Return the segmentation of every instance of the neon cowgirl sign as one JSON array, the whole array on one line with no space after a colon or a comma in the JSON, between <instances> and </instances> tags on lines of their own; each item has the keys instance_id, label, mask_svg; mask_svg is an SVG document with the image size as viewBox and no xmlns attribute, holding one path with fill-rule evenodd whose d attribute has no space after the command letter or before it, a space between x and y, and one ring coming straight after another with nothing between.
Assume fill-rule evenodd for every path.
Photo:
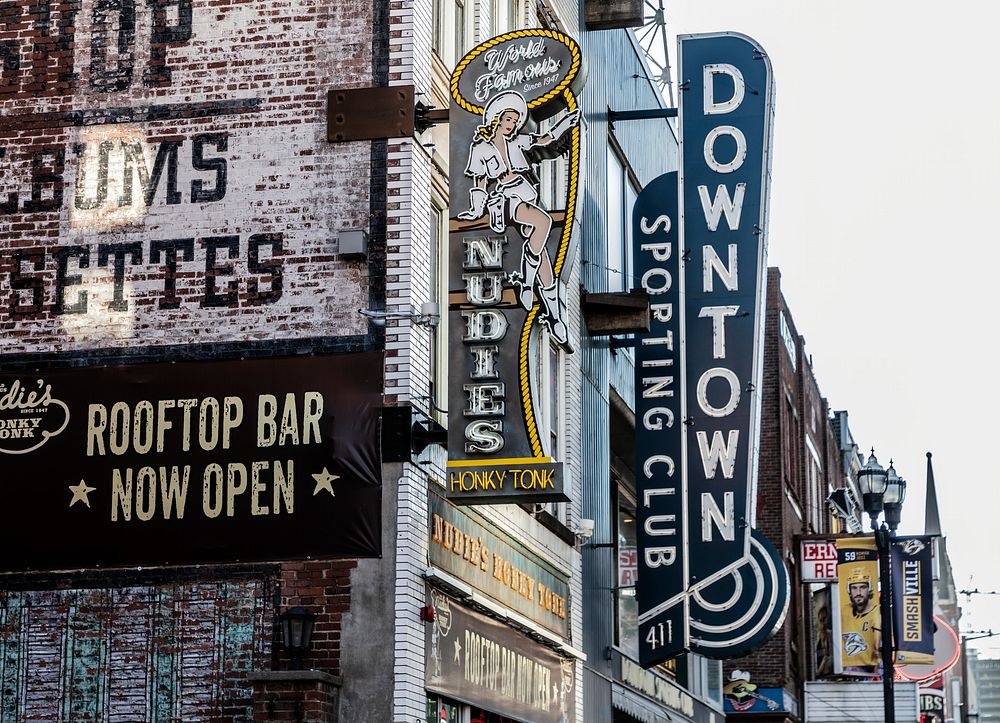
<instances>
[{"instance_id":1,"label":"neon cowgirl sign","mask_svg":"<svg viewBox=\"0 0 1000 723\"><path fill-rule=\"evenodd\" d=\"M541 29L510 32L479 45L459 61L451 80L450 274L450 423L447 492L451 501L471 503L564 499L561 464L554 462L542 421L540 371L535 363L545 336L569 350L570 340L563 275L569 253L578 190L583 138L575 93L583 83L582 58L576 42L561 33ZM541 199L536 167L544 162L542 148L547 159L558 153L568 157L569 171L561 210L548 209ZM558 116L544 132L536 124L553 116Z\"/></svg>"}]
</instances>

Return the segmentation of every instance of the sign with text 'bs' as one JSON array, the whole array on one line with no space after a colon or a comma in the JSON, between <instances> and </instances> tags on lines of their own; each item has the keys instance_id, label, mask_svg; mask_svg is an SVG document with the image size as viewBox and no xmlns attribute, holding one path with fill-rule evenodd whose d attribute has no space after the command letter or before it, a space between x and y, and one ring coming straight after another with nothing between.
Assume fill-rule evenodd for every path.
<instances>
[{"instance_id":1,"label":"sign with text 'bs'","mask_svg":"<svg viewBox=\"0 0 1000 723\"><path fill-rule=\"evenodd\" d=\"M576 94L584 80L582 56L576 41L557 31L528 29L504 34L480 44L458 62L451 81L450 142L450 227L449 314L451 335L449 461L446 488L449 499L459 504L563 500L563 471L550 448L548 409L544 409L540 360L547 356L549 342L569 348L571 330L566 308L567 261L573 258L573 226L579 189L583 140ZM541 199L538 167L559 154L568 158L567 184L557 191L556 211ZM543 131L536 125L547 119L553 120Z\"/></svg>"},{"instance_id":2,"label":"sign with text 'bs'","mask_svg":"<svg viewBox=\"0 0 1000 723\"><path fill-rule=\"evenodd\" d=\"M800 543L801 583L822 582L835 582L837 578L837 551L836 542L832 540L802 540Z\"/></svg>"},{"instance_id":3,"label":"sign with text 'bs'","mask_svg":"<svg viewBox=\"0 0 1000 723\"><path fill-rule=\"evenodd\" d=\"M380 555L380 464L377 437L382 361L380 352L306 357L68 369L0 376L0 452L4 493L0 569L16 570L271 560L329 556L371 557Z\"/></svg>"}]
</instances>

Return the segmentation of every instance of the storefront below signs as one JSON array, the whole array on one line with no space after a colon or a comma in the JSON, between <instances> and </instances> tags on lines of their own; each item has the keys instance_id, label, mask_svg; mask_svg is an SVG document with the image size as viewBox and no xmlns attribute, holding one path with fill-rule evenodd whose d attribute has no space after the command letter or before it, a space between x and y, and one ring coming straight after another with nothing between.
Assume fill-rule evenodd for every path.
<instances>
[{"instance_id":1,"label":"storefront below signs","mask_svg":"<svg viewBox=\"0 0 1000 723\"><path fill-rule=\"evenodd\" d=\"M669 678L657 671L644 669L632 659L615 650L611 652L614 674L614 682L612 686L612 703L614 711L614 723L666 723L676 721L684 721L696 723L720 723L725 719L720 710L714 710Z\"/></svg>"},{"instance_id":2,"label":"storefront below signs","mask_svg":"<svg viewBox=\"0 0 1000 723\"><path fill-rule=\"evenodd\" d=\"M425 679L428 696L428 721L481 721L485 723L528 721L535 723L575 723L576 673L574 663L505 624L474 611L436 589L428 589L428 600L434 609L433 620L428 620L425 643L426 667Z\"/></svg>"}]
</instances>

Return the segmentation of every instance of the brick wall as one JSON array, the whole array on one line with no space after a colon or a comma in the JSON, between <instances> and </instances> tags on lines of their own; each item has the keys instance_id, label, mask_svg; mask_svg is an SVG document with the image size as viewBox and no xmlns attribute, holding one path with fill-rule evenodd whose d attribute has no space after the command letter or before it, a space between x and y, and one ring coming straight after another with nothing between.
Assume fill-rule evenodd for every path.
<instances>
[{"instance_id":1,"label":"brick wall","mask_svg":"<svg viewBox=\"0 0 1000 723\"><path fill-rule=\"evenodd\" d=\"M0 365L126 363L147 358L204 358L335 350L380 344L382 339L357 312L384 302L386 142L331 145L326 140L326 90L384 84L388 81L388 3L373 0L0 0ZM288 666L284 653L273 648L277 610L300 604L317 614L313 651L304 664L339 674L341 621L349 608L352 561L308 561L233 575L228 567L154 571L146 581L71 573L43 578L5 576L0 587L0 720L244 721L252 716L248 671ZM337 233L358 228L371 231L368 259L341 258Z\"/></svg>"},{"instance_id":2,"label":"brick wall","mask_svg":"<svg viewBox=\"0 0 1000 723\"><path fill-rule=\"evenodd\" d=\"M271 656L271 594L274 576L266 571L244 571L226 579L190 572L169 582L141 579L145 573L133 573L128 580L102 575L33 586L30 581L5 582L0 599L0 720L56 720L77 722L153 720L178 723L192 721L241 721L249 719L252 692L244 677L251 671L265 665Z\"/></svg>"},{"instance_id":3,"label":"brick wall","mask_svg":"<svg viewBox=\"0 0 1000 723\"><path fill-rule=\"evenodd\" d=\"M351 596L351 570L357 566L356 560L338 560L334 561L310 561L285 563L281 565L280 582L280 606L282 610L300 605L316 616L314 626L311 650L303 658L303 668L315 669L337 675L341 674L341 627L343 615L350 610ZM287 668L288 660L283 656L278 661L277 669Z\"/></svg>"}]
</instances>

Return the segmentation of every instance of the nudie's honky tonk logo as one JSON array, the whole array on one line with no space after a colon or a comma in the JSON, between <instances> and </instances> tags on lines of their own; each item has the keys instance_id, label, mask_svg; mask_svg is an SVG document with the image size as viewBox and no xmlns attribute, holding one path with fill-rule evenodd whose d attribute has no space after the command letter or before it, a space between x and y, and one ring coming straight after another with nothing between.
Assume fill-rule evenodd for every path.
<instances>
[{"instance_id":1,"label":"nudie's honky tonk logo","mask_svg":"<svg viewBox=\"0 0 1000 723\"><path fill-rule=\"evenodd\" d=\"M69 408L54 395L51 386L42 379L15 379L10 382L0 382L0 453L11 454L20 454L33 451L64 430L69 422Z\"/></svg>"},{"instance_id":2,"label":"nudie's honky tonk logo","mask_svg":"<svg viewBox=\"0 0 1000 723\"><path fill-rule=\"evenodd\" d=\"M581 51L573 39L560 33L541 29L510 32L480 44L459 61L451 80L449 278L451 409L455 410L450 427L448 495L453 502L474 503L564 499L561 465L554 461L542 405L540 358L546 353L546 338L570 351L570 327L566 307L565 271L573 254L573 229L583 145L581 115L575 93L583 83ZM550 199L543 199L538 175L547 162L560 155L568 159L567 183Z\"/></svg>"}]
</instances>

